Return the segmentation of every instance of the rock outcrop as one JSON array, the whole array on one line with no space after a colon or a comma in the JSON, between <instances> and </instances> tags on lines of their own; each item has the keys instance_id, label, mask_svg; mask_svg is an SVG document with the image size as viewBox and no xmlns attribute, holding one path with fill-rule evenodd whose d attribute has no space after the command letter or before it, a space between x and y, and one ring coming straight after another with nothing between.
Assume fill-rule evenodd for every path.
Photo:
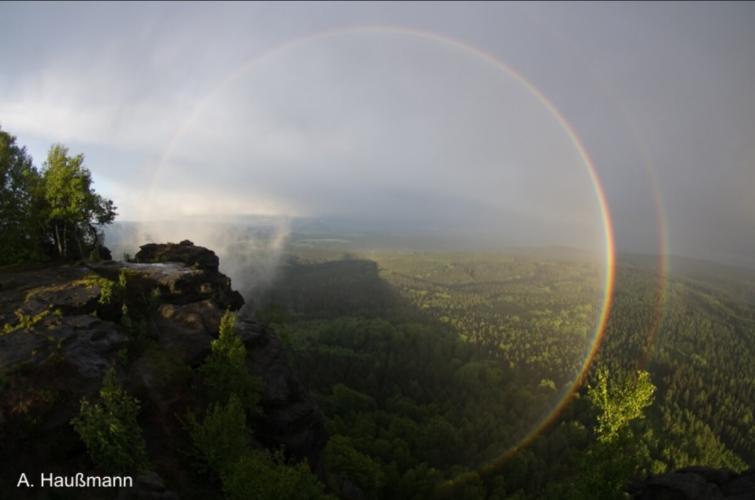
<instances>
[{"instance_id":1,"label":"rock outcrop","mask_svg":"<svg viewBox=\"0 0 755 500\"><path fill-rule=\"evenodd\" d=\"M4 326L0 344L0 491L13 490L20 473L56 472L71 473L91 467L85 448L69 423L78 413L81 398L95 399L107 368L116 365L122 384L143 403L140 419L155 468L127 498L166 498L183 497L193 477L184 464L188 439L182 420L195 398L192 389L196 376L194 370L207 356L225 310L239 310L244 302L240 294L232 289L230 279L218 271L218 257L211 251L186 241L179 244L143 245L135 263L104 262L0 274L0 322ZM288 365L285 351L278 338L250 319L240 318L236 325L247 347L249 369L263 379L262 413L255 423L257 441L272 448L283 447L290 456L308 459L315 469L319 470L319 454L327 439L323 417ZM80 498L100 498L95 491Z\"/></svg>"},{"instance_id":2,"label":"rock outcrop","mask_svg":"<svg viewBox=\"0 0 755 500\"><path fill-rule=\"evenodd\" d=\"M248 365L251 371L262 378L264 390L260 403L263 411L261 416L255 423L257 438L267 447L278 447L282 444L289 455L307 459L315 472L322 473L320 454L328 438L322 415L310 395L293 373L287 361L287 354L280 340L266 331L257 323L251 319L242 317L237 322L237 328L247 348L248 356Z\"/></svg>"},{"instance_id":3,"label":"rock outcrop","mask_svg":"<svg viewBox=\"0 0 755 500\"><path fill-rule=\"evenodd\" d=\"M635 484L630 489L631 497L638 500L755 500L755 469L740 474L727 470L712 469L704 467L690 467L652 477Z\"/></svg>"},{"instance_id":4,"label":"rock outcrop","mask_svg":"<svg viewBox=\"0 0 755 500\"><path fill-rule=\"evenodd\" d=\"M134 258L136 262L141 263L175 262L183 264L188 267L194 267L213 272L217 272L219 267L219 259L213 251L200 246L195 246L190 240L185 240L177 244L171 243L159 244L152 243L141 246Z\"/></svg>"}]
</instances>

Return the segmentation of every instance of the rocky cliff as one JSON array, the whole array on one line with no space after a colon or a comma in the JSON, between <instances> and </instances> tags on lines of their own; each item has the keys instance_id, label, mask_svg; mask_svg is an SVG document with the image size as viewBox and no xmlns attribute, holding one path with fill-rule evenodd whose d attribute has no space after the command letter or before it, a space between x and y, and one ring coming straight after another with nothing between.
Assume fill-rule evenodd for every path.
<instances>
[{"instance_id":1,"label":"rocky cliff","mask_svg":"<svg viewBox=\"0 0 755 500\"><path fill-rule=\"evenodd\" d=\"M0 491L32 498L28 491L14 489L21 471L32 476L42 472L73 473L92 468L83 445L69 423L78 413L81 398L95 398L106 370L114 365L124 386L142 401L140 419L154 471L140 479L137 496L145 498L171 498L173 490L182 498L200 497L210 493L192 485L192 470L185 459L187 439L182 419L194 401L195 368L206 358L224 310L238 311L244 302L240 294L232 289L230 279L218 271L218 257L211 251L186 241L179 244L144 245L134 261L75 265L0 274L0 324L4 325L0 342ZM320 470L319 456L327 438L322 415L290 369L281 342L252 319L241 315L237 324L248 351L248 368L263 379L262 413L255 423L256 440L270 448L284 448L289 456L308 459L315 470ZM79 490L75 498L109 498L106 493Z\"/></svg>"}]
</instances>

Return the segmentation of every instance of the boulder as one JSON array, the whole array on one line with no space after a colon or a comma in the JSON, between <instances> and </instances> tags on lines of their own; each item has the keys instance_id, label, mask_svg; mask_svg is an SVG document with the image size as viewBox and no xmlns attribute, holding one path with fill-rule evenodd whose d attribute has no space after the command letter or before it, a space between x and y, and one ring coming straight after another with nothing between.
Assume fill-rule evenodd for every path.
<instances>
[{"instance_id":1,"label":"boulder","mask_svg":"<svg viewBox=\"0 0 755 500\"><path fill-rule=\"evenodd\" d=\"M154 290L159 290L161 303L184 304L210 299L222 309L238 310L243 306L244 300L240 293L231 288L231 280L225 275L216 271L188 267L184 264L172 262L147 264L143 263L111 262L109 263L89 264L89 268L95 272L107 278L115 281L119 280L121 273L125 273L128 289L133 293L149 296Z\"/></svg>"},{"instance_id":2,"label":"boulder","mask_svg":"<svg viewBox=\"0 0 755 500\"><path fill-rule=\"evenodd\" d=\"M191 365L197 365L209 353L211 342L218 332L221 317L223 313L210 299L183 305L164 304L159 307L156 321L158 333L158 342L165 351L173 353L176 358Z\"/></svg>"},{"instance_id":3,"label":"boulder","mask_svg":"<svg viewBox=\"0 0 755 500\"><path fill-rule=\"evenodd\" d=\"M187 266L214 272L218 272L219 260L216 254L212 251L206 248L199 246L195 246L190 240L185 240L177 244L173 243L167 243L161 244L151 243L141 246L134 258L137 263L151 263L174 262L182 263Z\"/></svg>"}]
</instances>

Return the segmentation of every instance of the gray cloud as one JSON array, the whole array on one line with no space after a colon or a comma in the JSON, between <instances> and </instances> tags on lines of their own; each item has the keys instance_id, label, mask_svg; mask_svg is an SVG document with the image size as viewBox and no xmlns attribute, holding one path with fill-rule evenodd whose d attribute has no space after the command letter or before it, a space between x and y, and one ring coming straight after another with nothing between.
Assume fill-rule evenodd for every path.
<instances>
[{"instance_id":1,"label":"gray cloud","mask_svg":"<svg viewBox=\"0 0 755 500\"><path fill-rule=\"evenodd\" d=\"M667 215L671 252L755 264L754 154L755 104L750 95L755 72L752 5L710 4L341 4L114 4L4 4L0 5L0 58L5 69L0 77L0 124L29 146L40 161L49 142L63 141L86 154L100 189L118 200L125 218L171 214L251 212L347 216L435 228L450 227L468 235L501 234L504 242L539 242L595 247L600 235L599 215L589 178L566 135L533 95L507 74L452 47L390 32L335 35L274 52L221 88L217 86L247 62L291 40L323 31L377 23L416 28L455 38L485 50L521 71L554 102L579 133L594 159L614 217L620 248L633 251L658 252L654 181Z\"/></svg>"}]
</instances>

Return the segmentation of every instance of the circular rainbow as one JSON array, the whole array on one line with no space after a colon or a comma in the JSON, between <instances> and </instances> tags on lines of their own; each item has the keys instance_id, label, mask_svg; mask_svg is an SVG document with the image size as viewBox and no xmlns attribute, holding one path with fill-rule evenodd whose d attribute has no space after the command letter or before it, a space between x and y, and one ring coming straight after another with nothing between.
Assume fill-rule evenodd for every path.
<instances>
[{"instance_id":1,"label":"circular rainbow","mask_svg":"<svg viewBox=\"0 0 755 500\"><path fill-rule=\"evenodd\" d=\"M555 118L573 144L587 168L597 197L604 236L602 252L605 264L603 290L601 305L592 342L575 379L549 414L534 425L532 431L520 440L518 444L503 452L499 458L481 468L479 472L483 474L490 472L529 444L545 429L555 421L583 383L595 355L601 343L610 311L615 278L615 257L614 234L610 212L601 182L596 172L593 161L574 128L550 100L522 74L490 53L461 41L453 38L411 28L387 26L362 26L324 31L297 38L278 45L249 60L223 79L197 103L186 119L171 138L161 156L152 178L148 192L148 197L152 196L157 175L176 146L179 139L192 125L212 98L259 63L280 53L316 40L345 34L370 32L402 35L434 42L443 46L456 49L498 69L522 84Z\"/></svg>"}]
</instances>

